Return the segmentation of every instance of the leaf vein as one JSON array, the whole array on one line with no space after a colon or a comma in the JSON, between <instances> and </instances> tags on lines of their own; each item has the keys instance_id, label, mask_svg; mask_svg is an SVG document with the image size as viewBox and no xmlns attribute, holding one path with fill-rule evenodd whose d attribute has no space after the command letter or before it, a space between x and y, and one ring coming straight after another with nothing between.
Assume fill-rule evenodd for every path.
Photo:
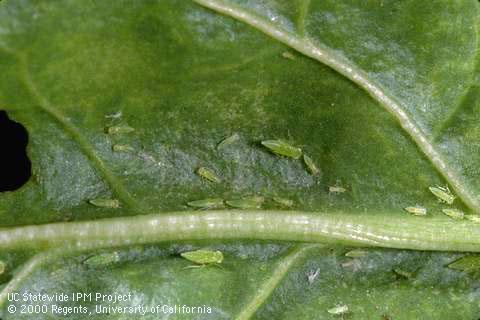
<instances>
[{"instance_id":1,"label":"leaf vein","mask_svg":"<svg viewBox=\"0 0 480 320\"><path fill-rule=\"evenodd\" d=\"M23 55L17 54L22 72L22 79L26 87L34 99L38 102L37 107L38 107L49 115L62 126L67 133L77 142L83 152L87 157L103 178L109 185L112 190L122 203L132 210L140 210L140 206L120 181L108 168L100 157L96 153L93 147L86 137L80 133L80 131L59 111L52 107L50 102L45 97L41 95L31 77L28 67L27 58Z\"/></svg>"},{"instance_id":2,"label":"leaf vein","mask_svg":"<svg viewBox=\"0 0 480 320\"><path fill-rule=\"evenodd\" d=\"M480 230L478 225L469 221L458 221L444 217L433 217L429 219L422 219L412 216L385 214L366 214L325 212L221 210L200 212L196 211L186 211L104 219L86 221L24 226L0 230L0 249L31 248L62 248L66 250L103 248L108 247L182 240L233 239L249 239L290 241L324 243L339 243L351 245L383 247L418 250L457 251L480 251Z\"/></svg>"},{"instance_id":3,"label":"leaf vein","mask_svg":"<svg viewBox=\"0 0 480 320\"><path fill-rule=\"evenodd\" d=\"M303 37L305 37L306 32L305 28L306 16L307 16L311 0L300 0L299 17L298 15L297 27L299 34Z\"/></svg>"},{"instance_id":4,"label":"leaf vein","mask_svg":"<svg viewBox=\"0 0 480 320\"><path fill-rule=\"evenodd\" d=\"M46 252L42 252L35 255L22 266L22 267L8 283L0 292L0 307L3 306L7 299L8 294L16 291L22 284L36 269L47 261L58 254L57 250L52 252L48 251Z\"/></svg>"},{"instance_id":5,"label":"leaf vein","mask_svg":"<svg viewBox=\"0 0 480 320\"><path fill-rule=\"evenodd\" d=\"M236 318L238 320L246 320L251 318L272 294L277 286L281 283L284 278L289 271L299 260L305 256L306 252L312 249L321 247L321 245L315 244L300 244L302 245L297 245L277 264L272 273L271 277L261 284L261 285L257 290L256 294Z\"/></svg>"}]
</instances>

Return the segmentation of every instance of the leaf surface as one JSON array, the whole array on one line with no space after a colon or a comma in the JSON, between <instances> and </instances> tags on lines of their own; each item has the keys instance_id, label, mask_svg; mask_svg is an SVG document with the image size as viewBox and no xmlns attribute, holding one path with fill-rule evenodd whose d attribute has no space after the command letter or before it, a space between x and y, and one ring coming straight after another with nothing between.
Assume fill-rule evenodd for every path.
<instances>
[{"instance_id":1,"label":"leaf surface","mask_svg":"<svg viewBox=\"0 0 480 320\"><path fill-rule=\"evenodd\" d=\"M394 235L405 238L406 248L418 248L415 233L434 245L450 238L441 248L476 248L479 231L471 222L451 221L440 211L445 207L427 189L431 186L448 184L458 197L452 206L470 213L479 212L479 150L478 3L474 1L242 1L198 0L198 4L185 1L123 1L107 2L13 0L0 2L0 108L27 128L29 135L28 153L32 163L32 179L19 190L0 194L2 259L8 264L0 297L5 319L24 319L30 315L6 312L6 292L89 292L133 294L134 301L119 303L82 302L92 312L96 306L211 306L212 314L179 313L169 316L176 319L333 319L327 310L346 303L352 319L478 319L478 275L445 267L465 254L458 252L433 252L370 248L364 258L344 257L351 247L276 241L291 238L261 233L254 239L236 239L234 230L218 241L212 232L199 232L195 238L183 238L179 231L166 243L143 243L139 223L147 213L181 218L188 202L207 198L238 199L256 194L266 197L261 216L289 232L288 224L300 224L307 214L357 226L364 222L373 229L342 230L354 238L368 237L368 231L389 236L381 246L388 246ZM79 252L64 251L44 238L75 242L80 234L68 232L71 221L87 221L101 247L90 251L83 241ZM260 144L265 140L283 140L302 149L322 171L313 177L302 161L274 155ZM179 253L204 248L223 251L225 258L220 269L213 266L192 269ZM93 268L84 263L91 255L118 252L119 262ZM270 200L275 197L293 200L294 219L282 221L279 203ZM426 217L411 217L402 208L419 204L429 210ZM206 166L218 175L220 183L205 181L195 171ZM118 199L121 208L108 208L91 205L93 199ZM7 245L15 237L25 237L21 244L37 244L34 251ZM131 314L115 314L97 313L95 319L132 319ZM60 222L50 229L25 229L12 236L19 226L41 225ZM37 319L61 319L63 315L51 312L54 303L42 302L50 311ZM126 126L136 129L129 133L107 134L111 126ZM245 220L226 223L243 232L250 226ZM131 242L130 246L112 247L115 236ZM217 149L218 143L237 133L239 139ZM131 228L119 228L120 217L130 217ZM148 314L144 319L168 319L168 313ZM331 185L346 188L344 193L328 192ZM239 217L238 211L228 210L225 217ZM112 218L93 232L102 218ZM433 228L417 229L424 222ZM72 301L57 304L77 307ZM77 313L75 319L92 318Z\"/></svg>"}]
</instances>

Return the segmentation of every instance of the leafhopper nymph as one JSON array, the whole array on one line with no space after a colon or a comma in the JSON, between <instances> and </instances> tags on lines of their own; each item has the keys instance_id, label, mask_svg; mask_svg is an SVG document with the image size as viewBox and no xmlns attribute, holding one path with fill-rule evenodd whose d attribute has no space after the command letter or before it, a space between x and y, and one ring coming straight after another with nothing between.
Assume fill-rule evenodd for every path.
<instances>
[{"instance_id":1,"label":"leafhopper nymph","mask_svg":"<svg viewBox=\"0 0 480 320\"><path fill-rule=\"evenodd\" d=\"M292 207L294 203L293 200L283 198L279 197L272 197L273 201L280 205L284 207Z\"/></svg>"},{"instance_id":2,"label":"leafhopper nymph","mask_svg":"<svg viewBox=\"0 0 480 320\"><path fill-rule=\"evenodd\" d=\"M336 186L329 186L329 192L332 193L342 193L346 192L346 189L342 187Z\"/></svg>"},{"instance_id":3,"label":"leafhopper nymph","mask_svg":"<svg viewBox=\"0 0 480 320\"><path fill-rule=\"evenodd\" d=\"M115 152L133 152L134 150L134 148L128 145L118 144L116 144L112 146L112 150Z\"/></svg>"},{"instance_id":4,"label":"leafhopper nymph","mask_svg":"<svg viewBox=\"0 0 480 320\"><path fill-rule=\"evenodd\" d=\"M320 171L314 162L310 157L305 154L304 153L303 158L304 162L307 167L309 172L313 175L315 176L319 174L320 172Z\"/></svg>"},{"instance_id":5,"label":"leafhopper nymph","mask_svg":"<svg viewBox=\"0 0 480 320\"><path fill-rule=\"evenodd\" d=\"M296 159L300 158L302 154L302 150L300 148L296 147L293 146L282 140L266 140L261 142L261 144L267 148L272 152L278 155L292 158Z\"/></svg>"},{"instance_id":6,"label":"leafhopper nymph","mask_svg":"<svg viewBox=\"0 0 480 320\"><path fill-rule=\"evenodd\" d=\"M352 258L362 258L366 256L367 254L367 252L363 250L357 249L353 250L352 250L346 253L345 252L345 256Z\"/></svg>"},{"instance_id":7,"label":"leafhopper nymph","mask_svg":"<svg viewBox=\"0 0 480 320\"><path fill-rule=\"evenodd\" d=\"M295 60L295 58L294 54L288 51L286 51L282 53L282 57L286 59L293 60Z\"/></svg>"},{"instance_id":8,"label":"leafhopper nymph","mask_svg":"<svg viewBox=\"0 0 480 320\"><path fill-rule=\"evenodd\" d=\"M406 271L402 269L399 268L395 268L394 267L393 272L399 276L407 279L411 279L413 276L412 272Z\"/></svg>"},{"instance_id":9,"label":"leafhopper nymph","mask_svg":"<svg viewBox=\"0 0 480 320\"><path fill-rule=\"evenodd\" d=\"M180 255L187 260L195 263L198 265L187 267L188 268L202 267L209 265L218 265L222 263L224 259L223 253L220 251L215 251L209 250L202 249L198 250L181 253Z\"/></svg>"},{"instance_id":10,"label":"leafhopper nymph","mask_svg":"<svg viewBox=\"0 0 480 320\"><path fill-rule=\"evenodd\" d=\"M89 200L89 203L93 205L98 207L111 208L120 208L120 204L119 200L115 199L97 198L98 199L93 199Z\"/></svg>"},{"instance_id":11,"label":"leafhopper nymph","mask_svg":"<svg viewBox=\"0 0 480 320\"><path fill-rule=\"evenodd\" d=\"M448 268L456 270L468 272L477 271L480 269L480 256L478 255L467 255L453 262L448 265Z\"/></svg>"},{"instance_id":12,"label":"leafhopper nymph","mask_svg":"<svg viewBox=\"0 0 480 320\"><path fill-rule=\"evenodd\" d=\"M445 188L437 186L438 187L429 187L429 190L442 202L444 202L448 204L452 204L454 201L456 197L452 194L450 190L446 186Z\"/></svg>"},{"instance_id":13,"label":"leafhopper nymph","mask_svg":"<svg viewBox=\"0 0 480 320\"><path fill-rule=\"evenodd\" d=\"M460 220L464 218L464 213L461 211L457 209L443 209L442 212L453 219Z\"/></svg>"},{"instance_id":14,"label":"leafhopper nymph","mask_svg":"<svg viewBox=\"0 0 480 320\"><path fill-rule=\"evenodd\" d=\"M217 146L217 150L219 150L227 146L232 144L240 139L240 136L236 133L235 133L221 141Z\"/></svg>"},{"instance_id":15,"label":"leafhopper nymph","mask_svg":"<svg viewBox=\"0 0 480 320\"><path fill-rule=\"evenodd\" d=\"M405 210L413 215L418 216L425 216L427 213L427 209L423 207L419 206L410 206L404 208Z\"/></svg>"},{"instance_id":16,"label":"leafhopper nymph","mask_svg":"<svg viewBox=\"0 0 480 320\"><path fill-rule=\"evenodd\" d=\"M327 310L327 312L333 315L343 315L349 312L349 309L347 305L341 305Z\"/></svg>"},{"instance_id":17,"label":"leafhopper nymph","mask_svg":"<svg viewBox=\"0 0 480 320\"><path fill-rule=\"evenodd\" d=\"M131 127L125 125L122 125L118 126L114 126L108 127L107 132L107 133L111 135L118 134L124 134L133 132L135 129Z\"/></svg>"},{"instance_id":18,"label":"leafhopper nymph","mask_svg":"<svg viewBox=\"0 0 480 320\"><path fill-rule=\"evenodd\" d=\"M201 177L211 182L218 183L220 182L220 178L211 170L207 168L203 167L201 167L197 169L197 174Z\"/></svg>"},{"instance_id":19,"label":"leafhopper nymph","mask_svg":"<svg viewBox=\"0 0 480 320\"><path fill-rule=\"evenodd\" d=\"M200 209L211 209L220 208L224 207L224 200L219 198L206 198L206 199L191 201L187 203L188 206Z\"/></svg>"},{"instance_id":20,"label":"leafhopper nymph","mask_svg":"<svg viewBox=\"0 0 480 320\"><path fill-rule=\"evenodd\" d=\"M96 255L90 257L83 261L84 264L90 267L94 267L105 266L110 265L119 261L120 259L118 252L112 252L110 253L103 253Z\"/></svg>"},{"instance_id":21,"label":"leafhopper nymph","mask_svg":"<svg viewBox=\"0 0 480 320\"><path fill-rule=\"evenodd\" d=\"M260 208L264 201L264 197L258 196L253 196L251 197L246 197L241 199L233 200L228 200L227 199L226 204L231 207L241 209L256 209Z\"/></svg>"}]
</instances>

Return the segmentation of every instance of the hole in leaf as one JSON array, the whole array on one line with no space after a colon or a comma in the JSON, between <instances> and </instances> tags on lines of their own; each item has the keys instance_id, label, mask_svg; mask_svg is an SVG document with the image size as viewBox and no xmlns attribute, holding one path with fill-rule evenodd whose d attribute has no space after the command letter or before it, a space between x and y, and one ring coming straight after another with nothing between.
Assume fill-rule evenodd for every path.
<instances>
[{"instance_id":1,"label":"hole in leaf","mask_svg":"<svg viewBox=\"0 0 480 320\"><path fill-rule=\"evenodd\" d=\"M28 141L28 134L24 126L9 119L6 112L0 110L0 192L16 190L27 182L31 175L31 163L26 153L26 148Z\"/></svg>"}]
</instances>

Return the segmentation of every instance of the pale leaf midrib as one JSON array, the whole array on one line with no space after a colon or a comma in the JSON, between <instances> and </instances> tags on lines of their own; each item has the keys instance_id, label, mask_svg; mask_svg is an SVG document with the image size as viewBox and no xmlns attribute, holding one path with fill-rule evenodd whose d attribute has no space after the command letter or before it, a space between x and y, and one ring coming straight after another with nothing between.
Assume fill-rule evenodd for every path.
<instances>
[{"instance_id":1,"label":"pale leaf midrib","mask_svg":"<svg viewBox=\"0 0 480 320\"><path fill-rule=\"evenodd\" d=\"M361 246L369 246L419 250L454 251L480 251L480 228L476 222L452 220L445 216L431 217L427 219L405 215L395 215L383 213L371 214L269 210L250 211L246 210L222 210L218 211L186 211L94 220L90 221L57 223L0 229L0 249L5 250L21 248L42 249L47 248L59 248L80 250L170 241L227 239L274 240L323 243L338 243Z\"/></svg>"},{"instance_id":2,"label":"pale leaf midrib","mask_svg":"<svg viewBox=\"0 0 480 320\"><path fill-rule=\"evenodd\" d=\"M366 91L372 97L384 108L395 117L401 126L410 136L436 169L452 187L463 202L475 212L480 212L480 199L471 191L463 176L454 170L437 150L430 140L408 113L405 107L378 84L368 77L366 73L353 64L338 56L331 50L314 43L308 39L299 37L256 15L226 1L218 0L192 0L203 6L243 22L263 32L269 36L287 45L301 53L330 67L350 80Z\"/></svg>"}]
</instances>

